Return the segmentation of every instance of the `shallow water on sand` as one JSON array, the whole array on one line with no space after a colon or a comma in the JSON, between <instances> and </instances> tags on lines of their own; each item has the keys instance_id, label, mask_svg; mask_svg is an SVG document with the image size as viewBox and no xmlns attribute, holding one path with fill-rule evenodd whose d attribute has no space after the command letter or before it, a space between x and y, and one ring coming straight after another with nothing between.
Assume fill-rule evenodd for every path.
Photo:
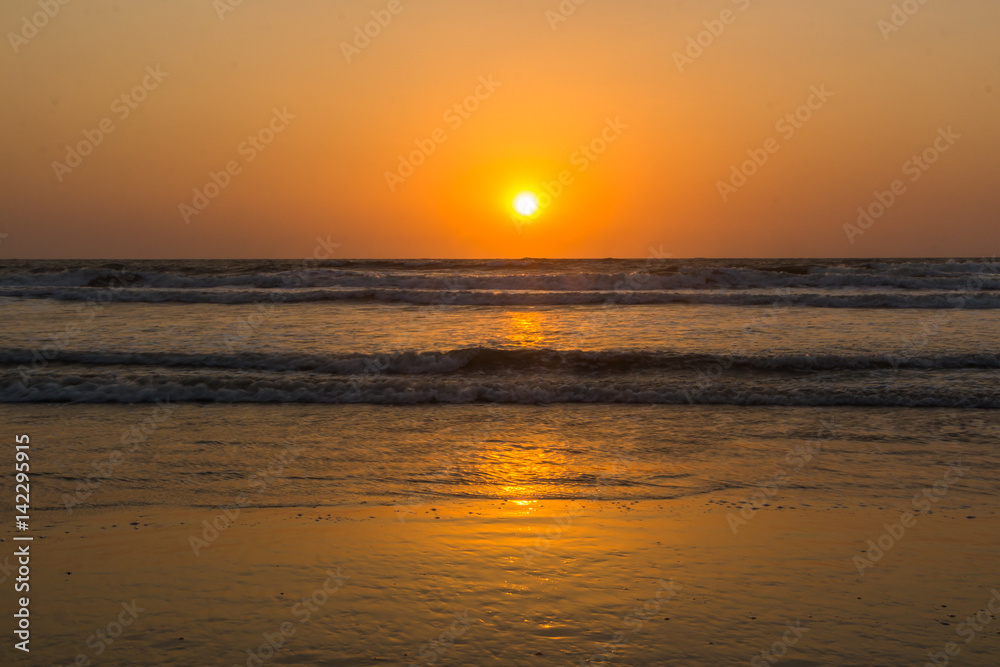
<instances>
[{"instance_id":1,"label":"shallow water on sand","mask_svg":"<svg viewBox=\"0 0 1000 667\"><path fill-rule=\"evenodd\" d=\"M818 498L856 507L875 498L884 503L901 499L949 463L961 460L970 468L962 481L962 497L993 497L998 479L1000 413L991 411L705 406L377 406L61 405L0 406L9 428L35 434L37 455L34 476L44 481L34 503L37 508L88 507L217 507L245 494L253 507L334 507L362 502L400 504L438 499L555 500L666 500L726 490L749 492L783 472L782 486L806 490ZM73 423L71 437L63 429Z\"/></svg>"}]
</instances>

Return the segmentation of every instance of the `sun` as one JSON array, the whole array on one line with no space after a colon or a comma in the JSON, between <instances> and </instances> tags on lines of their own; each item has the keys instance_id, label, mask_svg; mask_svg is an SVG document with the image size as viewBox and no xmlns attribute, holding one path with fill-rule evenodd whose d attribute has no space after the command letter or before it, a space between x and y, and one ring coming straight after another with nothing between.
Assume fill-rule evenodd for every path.
<instances>
[{"instance_id":1,"label":"sun","mask_svg":"<svg viewBox=\"0 0 1000 667\"><path fill-rule=\"evenodd\" d=\"M517 194L513 201L513 208L518 214L524 217L530 217L536 214L540 207L538 196L534 193L529 191L525 191Z\"/></svg>"}]
</instances>

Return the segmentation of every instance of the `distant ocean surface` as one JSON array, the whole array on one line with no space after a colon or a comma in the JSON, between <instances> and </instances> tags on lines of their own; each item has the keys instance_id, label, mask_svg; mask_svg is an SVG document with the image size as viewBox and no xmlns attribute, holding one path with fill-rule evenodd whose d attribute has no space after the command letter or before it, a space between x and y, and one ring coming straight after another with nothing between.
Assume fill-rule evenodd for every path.
<instances>
[{"instance_id":1,"label":"distant ocean surface","mask_svg":"<svg viewBox=\"0 0 1000 667\"><path fill-rule=\"evenodd\" d=\"M592 403L1000 408L1000 264L993 260L541 260L495 261L5 261L0 264L0 403L170 403L513 404Z\"/></svg>"}]
</instances>

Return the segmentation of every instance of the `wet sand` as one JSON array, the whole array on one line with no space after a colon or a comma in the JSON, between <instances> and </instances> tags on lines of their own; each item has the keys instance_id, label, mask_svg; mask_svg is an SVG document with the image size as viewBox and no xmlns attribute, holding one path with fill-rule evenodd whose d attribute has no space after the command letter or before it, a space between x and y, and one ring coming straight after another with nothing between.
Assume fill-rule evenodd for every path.
<instances>
[{"instance_id":1,"label":"wet sand","mask_svg":"<svg viewBox=\"0 0 1000 667\"><path fill-rule=\"evenodd\" d=\"M997 505L923 513L877 560L865 553L867 539L878 539L906 507L833 508L790 488L754 513L735 535L730 527L746 493L715 493L668 501L429 501L418 505L244 509L229 519L208 508L42 511L32 562L33 649L29 659L4 645L4 663L57 665L719 665L922 665L952 642L952 665L994 665L1000 652L1000 624L987 609L1000 609L1000 557L997 553ZM985 624L965 622L978 611Z\"/></svg>"}]
</instances>

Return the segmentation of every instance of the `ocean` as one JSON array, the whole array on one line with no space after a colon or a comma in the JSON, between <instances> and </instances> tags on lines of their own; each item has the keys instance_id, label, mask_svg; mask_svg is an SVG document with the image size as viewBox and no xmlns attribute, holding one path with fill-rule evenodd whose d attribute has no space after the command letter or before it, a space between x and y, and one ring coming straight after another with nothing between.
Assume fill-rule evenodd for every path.
<instances>
[{"instance_id":1,"label":"ocean","mask_svg":"<svg viewBox=\"0 0 1000 667\"><path fill-rule=\"evenodd\" d=\"M145 402L428 404L455 403L565 404L596 403L997 408L1000 401L1000 264L987 260L528 260L512 261L263 261L3 262L0 266L0 298L6 322L0 338L0 402L138 403Z\"/></svg>"}]
</instances>

